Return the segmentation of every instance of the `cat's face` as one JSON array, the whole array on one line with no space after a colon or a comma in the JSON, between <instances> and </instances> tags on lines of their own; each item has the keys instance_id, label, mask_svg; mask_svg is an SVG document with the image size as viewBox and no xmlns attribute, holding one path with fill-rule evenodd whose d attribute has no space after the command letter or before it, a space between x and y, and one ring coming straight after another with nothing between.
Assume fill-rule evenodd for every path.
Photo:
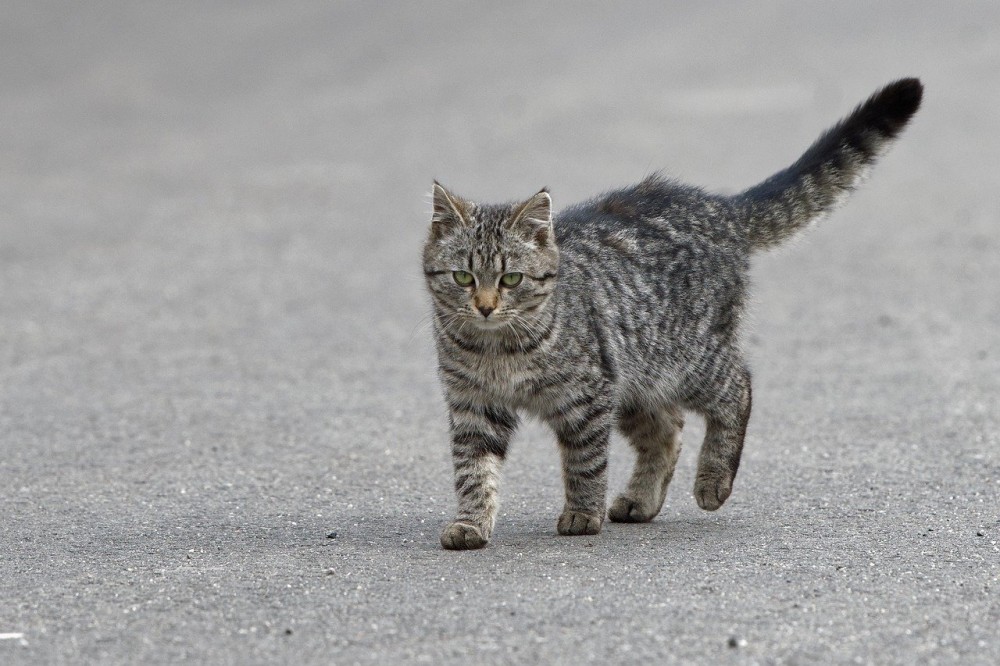
<instances>
[{"instance_id":1,"label":"cat's face","mask_svg":"<svg viewBox=\"0 0 1000 666\"><path fill-rule=\"evenodd\" d=\"M508 205L486 206L462 200L434 182L434 214L424 252L424 268L428 285L443 326L464 331L507 332L515 336L530 335L532 321L544 311L555 288L558 258L551 218L551 200L547 191L543 190L526 201Z\"/></svg>"}]
</instances>

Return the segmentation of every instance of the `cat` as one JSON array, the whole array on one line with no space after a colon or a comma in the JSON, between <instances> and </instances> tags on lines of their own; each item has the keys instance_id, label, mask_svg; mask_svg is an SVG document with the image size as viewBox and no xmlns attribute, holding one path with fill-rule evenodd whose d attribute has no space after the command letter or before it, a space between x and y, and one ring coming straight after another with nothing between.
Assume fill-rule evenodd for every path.
<instances>
[{"instance_id":1,"label":"cat","mask_svg":"<svg viewBox=\"0 0 1000 666\"><path fill-rule=\"evenodd\" d=\"M458 510L439 538L445 549L471 549L485 546L494 530L500 469L522 412L540 418L554 430L561 455L566 504L556 524L559 535L598 534L606 517L619 522L650 522L660 511L678 459L685 411L701 414L707 423L693 490L698 506L711 512L720 508L732 492L751 408L751 379L739 343L740 322L747 296L749 263L752 252L775 246L842 203L919 108L924 88L918 79L908 78L886 85L820 137L794 164L736 196L719 196L654 175L637 184L571 207L554 218L548 189L515 204L489 205L462 199L434 181L432 219L422 258L431 301L439 371L448 408ZM606 510L608 442L616 426L637 453L629 485Z\"/></svg>"}]
</instances>

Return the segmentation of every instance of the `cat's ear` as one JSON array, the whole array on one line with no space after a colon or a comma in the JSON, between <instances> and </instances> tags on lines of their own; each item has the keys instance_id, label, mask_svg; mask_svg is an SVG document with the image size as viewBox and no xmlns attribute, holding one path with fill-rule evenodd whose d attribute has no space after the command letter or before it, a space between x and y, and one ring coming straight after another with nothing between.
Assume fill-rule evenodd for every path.
<instances>
[{"instance_id":1,"label":"cat's ear","mask_svg":"<svg viewBox=\"0 0 1000 666\"><path fill-rule=\"evenodd\" d=\"M433 208L431 230L432 236L436 239L444 236L458 226L464 226L468 224L468 203L449 192L439 183L435 180L433 184Z\"/></svg>"},{"instance_id":2,"label":"cat's ear","mask_svg":"<svg viewBox=\"0 0 1000 666\"><path fill-rule=\"evenodd\" d=\"M551 207L551 198L546 187L516 208L510 220L508 227L514 230L520 230L527 239L532 241L541 248L547 245L554 239L553 233Z\"/></svg>"}]
</instances>

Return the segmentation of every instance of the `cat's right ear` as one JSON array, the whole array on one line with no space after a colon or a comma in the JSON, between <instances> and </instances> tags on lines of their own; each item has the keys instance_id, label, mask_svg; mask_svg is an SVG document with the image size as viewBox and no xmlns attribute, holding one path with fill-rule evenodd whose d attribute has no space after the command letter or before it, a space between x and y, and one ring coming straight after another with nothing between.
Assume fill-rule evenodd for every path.
<instances>
[{"instance_id":1,"label":"cat's right ear","mask_svg":"<svg viewBox=\"0 0 1000 666\"><path fill-rule=\"evenodd\" d=\"M553 239L551 204L551 198L547 188L544 188L519 206L512 215L508 224L510 228L520 230L522 234L527 240L532 241L539 247L546 247Z\"/></svg>"},{"instance_id":2,"label":"cat's right ear","mask_svg":"<svg viewBox=\"0 0 1000 666\"><path fill-rule=\"evenodd\" d=\"M464 226L468 224L468 211L467 204L458 197L449 192L439 183L435 180L433 184L433 208L431 228L432 238L437 239L446 235L459 226Z\"/></svg>"}]
</instances>

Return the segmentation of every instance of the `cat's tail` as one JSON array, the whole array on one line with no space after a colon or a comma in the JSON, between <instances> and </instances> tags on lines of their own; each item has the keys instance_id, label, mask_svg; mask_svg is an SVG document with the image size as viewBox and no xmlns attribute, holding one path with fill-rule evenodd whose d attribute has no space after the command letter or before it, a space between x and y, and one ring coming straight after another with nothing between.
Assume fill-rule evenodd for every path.
<instances>
[{"instance_id":1,"label":"cat's tail","mask_svg":"<svg viewBox=\"0 0 1000 666\"><path fill-rule=\"evenodd\" d=\"M863 179L878 157L885 152L920 106L924 86L915 78L906 78L893 82L876 92L849 115L827 131L792 165L735 197L752 247L756 249L775 246L815 220L834 210Z\"/></svg>"}]
</instances>

